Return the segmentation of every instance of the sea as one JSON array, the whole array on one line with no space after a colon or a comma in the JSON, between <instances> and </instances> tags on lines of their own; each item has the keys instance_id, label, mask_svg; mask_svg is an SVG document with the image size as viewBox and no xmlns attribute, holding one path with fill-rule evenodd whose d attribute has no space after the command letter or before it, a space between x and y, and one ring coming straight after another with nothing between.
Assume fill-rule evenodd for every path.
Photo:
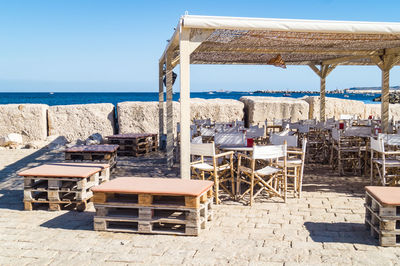
<instances>
[{"instance_id":1,"label":"sea","mask_svg":"<svg viewBox=\"0 0 400 266\"><path fill-rule=\"evenodd\" d=\"M0 104L16 104L29 103L46 104L51 106L58 105L86 104L93 103L111 103L115 105L120 102L131 101L158 101L158 92L53 92L2 92L0 95ZM318 92L312 93L291 93L275 92L271 93L235 92L216 92L192 92L189 97L194 98L213 99L217 98L224 99L233 99L238 100L244 96L286 97L299 98L306 96L319 96ZM372 94L332 93L325 96L330 97L361 101L365 103L380 103L372 100L381 94ZM179 101L179 93L173 93L173 101Z\"/></svg>"}]
</instances>

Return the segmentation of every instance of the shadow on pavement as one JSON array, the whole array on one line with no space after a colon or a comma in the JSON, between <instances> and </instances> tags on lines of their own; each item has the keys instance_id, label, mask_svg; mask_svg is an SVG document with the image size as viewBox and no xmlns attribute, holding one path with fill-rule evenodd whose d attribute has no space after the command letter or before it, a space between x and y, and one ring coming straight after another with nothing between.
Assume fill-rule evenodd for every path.
<instances>
[{"instance_id":1,"label":"shadow on pavement","mask_svg":"<svg viewBox=\"0 0 400 266\"><path fill-rule=\"evenodd\" d=\"M94 212L84 211L86 212L69 211L52 219L47 221L40 225L42 227L59 229L74 230L88 230L93 231L93 218L95 214Z\"/></svg>"},{"instance_id":2,"label":"shadow on pavement","mask_svg":"<svg viewBox=\"0 0 400 266\"><path fill-rule=\"evenodd\" d=\"M369 235L369 231L367 231L364 224L358 223L334 223L312 222L305 222L304 224L306 228L310 233L310 237L314 242L335 243L363 244L366 245L378 245L378 241Z\"/></svg>"}]
</instances>

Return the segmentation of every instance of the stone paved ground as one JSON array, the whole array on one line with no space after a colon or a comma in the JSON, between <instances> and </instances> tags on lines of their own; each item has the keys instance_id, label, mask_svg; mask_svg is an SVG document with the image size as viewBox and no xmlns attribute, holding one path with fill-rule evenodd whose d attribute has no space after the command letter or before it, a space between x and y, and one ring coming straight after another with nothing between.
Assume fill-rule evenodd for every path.
<instances>
[{"instance_id":1,"label":"stone paved ground","mask_svg":"<svg viewBox=\"0 0 400 266\"><path fill-rule=\"evenodd\" d=\"M289 199L286 204L270 200L256 203L253 207L227 202L214 208L215 214L211 227L203 231L199 237L190 237L100 232L96 232L92 230L93 207L82 213L70 211L51 212L45 211L22 211L22 181L14 174L21 169L49 161L62 160L62 153L36 150L7 150L0 153L0 265L101 265L156 264L165 265L188 264L285 265L318 265L322 264L335 265L400 265L400 248L384 248L377 246L377 241L370 238L364 227L363 187L366 183L365 179L354 177L339 178L324 166L316 166L317 171L306 170L303 199ZM160 157L129 160L122 160L115 176L137 175L142 176L174 176L175 172L162 168Z\"/></svg>"}]
</instances>

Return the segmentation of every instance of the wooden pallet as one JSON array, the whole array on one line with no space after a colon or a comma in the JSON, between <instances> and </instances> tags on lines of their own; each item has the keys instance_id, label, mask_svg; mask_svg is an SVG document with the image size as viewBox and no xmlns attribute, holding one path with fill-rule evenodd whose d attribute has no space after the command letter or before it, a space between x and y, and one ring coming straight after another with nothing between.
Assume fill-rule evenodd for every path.
<instances>
[{"instance_id":1,"label":"wooden pallet","mask_svg":"<svg viewBox=\"0 0 400 266\"><path fill-rule=\"evenodd\" d=\"M117 160L117 153L118 145L83 145L81 146L76 146L69 148L65 150L65 160L77 162L85 162L89 163L94 162L106 163L112 168L116 167Z\"/></svg>"},{"instance_id":2,"label":"wooden pallet","mask_svg":"<svg viewBox=\"0 0 400 266\"><path fill-rule=\"evenodd\" d=\"M98 192L94 193L93 200L94 203L99 204L111 203L123 206L127 204L130 206L143 206L162 207L169 206L167 207L192 208L199 208L201 203L205 203L208 199L213 197L213 193L211 189L207 191L208 192L200 196L179 196L167 195L145 194L138 193L136 194L112 193L104 192Z\"/></svg>"},{"instance_id":3,"label":"wooden pallet","mask_svg":"<svg viewBox=\"0 0 400 266\"><path fill-rule=\"evenodd\" d=\"M94 219L94 229L100 231L131 232L150 234L163 234L188 235L197 236L201 229L205 229L209 221L211 221L213 216L212 207L213 198L211 198L205 203L201 204L200 208L196 209L188 208L149 207L132 207L127 205L123 206L117 205L103 205L95 204L96 212Z\"/></svg>"},{"instance_id":4,"label":"wooden pallet","mask_svg":"<svg viewBox=\"0 0 400 266\"><path fill-rule=\"evenodd\" d=\"M105 180L109 180L109 167L101 166L94 164L87 164L55 163L36 167L19 173L19 175L24 177L24 202L25 210L32 210L37 205L46 205L48 210L59 210L65 205L73 205L79 210L85 210L87 201L91 199L93 195L91 188L95 187ZM102 178L99 177L101 172L103 172Z\"/></svg>"},{"instance_id":5,"label":"wooden pallet","mask_svg":"<svg viewBox=\"0 0 400 266\"><path fill-rule=\"evenodd\" d=\"M367 230L369 230L371 236L379 240L379 244L382 246L400 246L400 205L390 205L382 203L376 196L369 192L368 193L368 188L374 188L372 187L367 187L366 195L365 200L365 207L366 211L365 216L365 225ZM383 187L383 190L377 192L382 193L386 188L391 189L394 188Z\"/></svg>"},{"instance_id":6,"label":"wooden pallet","mask_svg":"<svg viewBox=\"0 0 400 266\"><path fill-rule=\"evenodd\" d=\"M118 151L118 155L123 156L141 156L153 151L156 151L158 147L158 141L157 134L120 134L106 137L109 144L118 144L119 146Z\"/></svg>"},{"instance_id":7,"label":"wooden pallet","mask_svg":"<svg viewBox=\"0 0 400 266\"><path fill-rule=\"evenodd\" d=\"M86 210L88 202L88 200L78 201L70 201L66 200L60 201L36 200L30 200L32 201L24 200L24 210L29 211L41 209L43 209L51 211L59 211L65 209L71 209L76 210L81 212Z\"/></svg>"},{"instance_id":8,"label":"wooden pallet","mask_svg":"<svg viewBox=\"0 0 400 266\"><path fill-rule=\"evenodd\" d=\"M208 222L212 220L213 210L212 211L213 198L212 187L214 182L206 181L157 178L143 178L125 177L115 179L93 189L94 194L93 199L94 205L96 209L96 215L94 219L94 229L101 231L130 232L154 234L198 235L201 228L205 228Z\"/></svg>"}]
</instances>

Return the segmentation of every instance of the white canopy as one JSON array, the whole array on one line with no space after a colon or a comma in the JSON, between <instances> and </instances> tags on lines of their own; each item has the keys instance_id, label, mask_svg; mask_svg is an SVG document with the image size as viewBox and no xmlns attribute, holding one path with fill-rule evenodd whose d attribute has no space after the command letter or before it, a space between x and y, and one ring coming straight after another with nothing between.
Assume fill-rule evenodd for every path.
<instances>
[{"instance_id":1,"label":"white canopy","mask_svg":"<svg viewBox=\"0 0 400 266\"><path fill-rule=\"evenodd\" d=\"M325 81L330 72L338 65L377 65L382 71L382 118L384 130L388 129L388 120L389 72L392 67L400 63L400 23L340 21L306 20L254 18L219 17L184 15L181 19L160 60L160 103L164 101L162 94L164 90L162 82L163 65L166 64L167 83L167 135L172 135L172 103L168 104L172 99L172 84L171 72L176 65L180 63L181 119L181 172L183 178L189 178L190 110L189 102L190 82L190 64L253 64L272 65L284 67L288 65L308 65L321 79L321 120L325 120ZM167 145L170 150L173 146L173 137L167 137ZM160 104L160 118L163 118L163 105ZM160 133L165 132L160 121Z\"/></svg>"}]
</instances>

